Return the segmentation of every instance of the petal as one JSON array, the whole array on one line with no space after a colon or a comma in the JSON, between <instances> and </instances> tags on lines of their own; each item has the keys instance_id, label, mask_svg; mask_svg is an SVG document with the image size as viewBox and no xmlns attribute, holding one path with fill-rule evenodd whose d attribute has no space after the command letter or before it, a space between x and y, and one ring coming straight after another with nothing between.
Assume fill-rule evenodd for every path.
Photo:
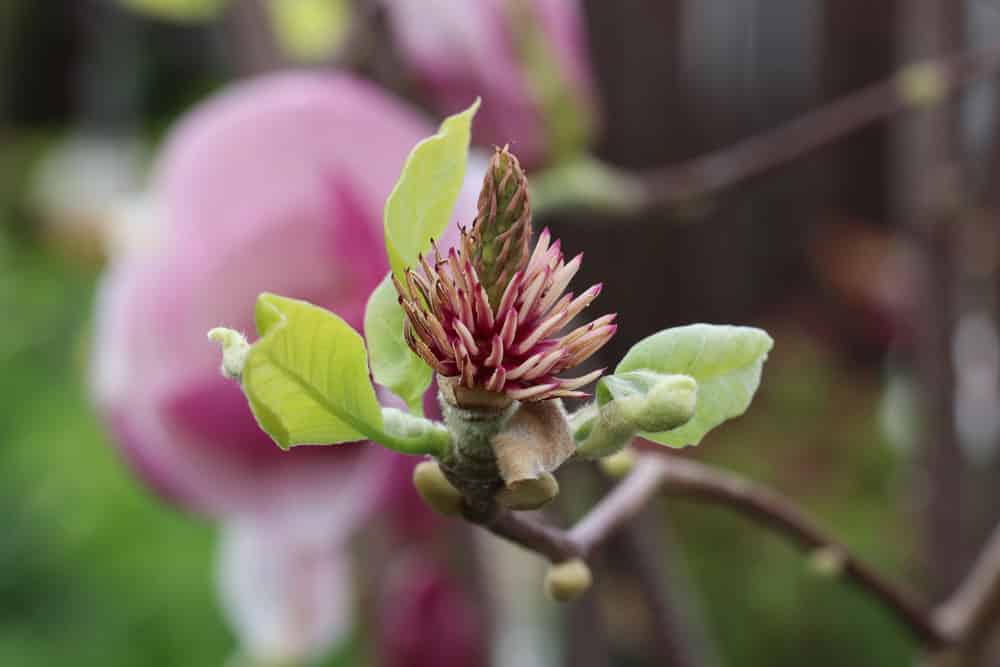
<instances>
[{"instance_id":1,"label":"petal","mask_svg":"<svg viewBox=\"0 0 1000 667\"><path fill-rule=\"evenodd\" d=\"M224 527L219 555L218 584L223 611L237 635L244 651L256 662L263 664L300 664L320 658L347 635L353 624L352 599L347 555L342 544L327 544L290 533L273 517L252 516L230 521Z\"/></svg>"}]
</instances>

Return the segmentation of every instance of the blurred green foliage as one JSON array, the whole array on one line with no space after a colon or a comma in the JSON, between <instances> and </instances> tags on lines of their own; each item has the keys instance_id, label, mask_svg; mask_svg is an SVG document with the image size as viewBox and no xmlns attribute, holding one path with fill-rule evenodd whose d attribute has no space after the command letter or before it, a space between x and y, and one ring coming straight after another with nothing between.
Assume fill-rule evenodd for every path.
<instances>
[{"instance_id":1,"label":"blurred green foliage","mask_svg":"<svg viewBox=\"0 0 1000 667\"><path fill-rule=\"evenodd\" d=\"M94 271L48 256L27 242L12 240L9 233L0 236L0 306L8 316L0 330L0 443L0 523L5 527L0 536L0 664L27 667L67 664L148 667L152 665L220 665L232 650L232 641L219 614L212 583L213 539L211 527L170 510L148 494L128 473L114 450L107 444L86 397L84 371L86 354L84 334L95 280Z\"/></svg>"},{"instance_id":2,"label":"blurred green foliage","mask_svg":"<svg viewBox=\"0 0 1000 667\"><path fill-rule=\"evenodd\" d=\"M706 439L698 453L707 461L767 483L798 502L861 557L892 578L917 587L910 562L914 546L905 507L904 460L881 436L875 408L880 391L878 373L870 368L842 364L825 349L802 337L796 330L768 327L777 341L760 390L747 416L722 426L718 434ZM697 590L703 597L708 631L717 640L726 666L800 667L807 658L811 666L877 667L911 664L917 647L904 628L872 599L841 578L823 576L810 567L808 558L785 539L727 509L679 500L673 503L673 521Z\"/></svg>"}]
</instances>

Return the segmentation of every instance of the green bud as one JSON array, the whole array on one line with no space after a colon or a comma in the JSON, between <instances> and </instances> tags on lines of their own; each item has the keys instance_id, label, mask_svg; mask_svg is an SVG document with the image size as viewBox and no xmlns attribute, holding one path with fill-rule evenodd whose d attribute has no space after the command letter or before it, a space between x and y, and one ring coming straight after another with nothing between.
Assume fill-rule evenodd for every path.
<instances>
[{"instance_id":1,"label":"green bud","mask_svg":"<svg viewBox=\"0 0 1000 667\"><path fill-rule=\"evenodd\" d=\"M811 571L821 577L830 578L840 575L843 571L845 564L845 559L843 553L837 548L833 546L826 546L815 549L808 557L808 566Z\"/></svg>"},{"instance_id":2,"label":"green bud","mask_svg":"<svg viewBox=\"0 0 1000 667\"><path fill-rule=\"evenodd\" d=\"M632 446L625 446L623 449L609 456L599 460L599 464L604 472L615 479L624 477L630 473L634 467L636 462L636 453Z\"/></svg>"},{"instance_id":3,"label":"green bud","mask_svg":"<svg viewBox=\"0 0 1000 667\"><path fill-rule=\"evenodd\" d=\"M468 252L492 307L497 307L505 289L516 272L524 268L529 257L532 230L527 178L516 157L505 147L496 150L487 170L479 198L477 216L473 224Z\"/></svg>"},{"instance_id":4,"label":"green bud","mask_svg":"<svg viewBox=\"0 0 1000 667\"><path fill-rule=\"evenodd\" d=\"M592 575L589 567L581 558L575 558L570 560L552 565L546 575L544 584L547 595L555 601L564 602L571 601L588 590L592 583Z\"/></svg>"},{"instance_id":5,"label":"green bud","mask_svg":"<svg viewBox=\"0 0 1000 667\"><path fill-rule=\"evenodd\" d=\"M895 76L900 96L907 105L915 107L926 107L933 106L939 103L947 96L949 88L949 82L942 68L938 63L930 62L911 64L902 70Z\"/></svg>"},{"instance_id":6,"label":"green bud","mask_svg":"<svg viewBox=\"0 0 1000 667\"><path fill-rule=\"evenodd\" d=\"M658 433L682 426L694 416L697 402L697 381L688 375L668 375L647 371L632 371L603 378L598 388L599 407L590 421L580 425L578 431L582 436L577 453L585 458L599 458L609 456L621 450L638 433Z\"/></svg>"},{"instance_id":7,"label":"green bud","mask_svg":"<svg viewBox=\"0 0 1000 667\"><path fill-rule=\"evenodd\" d=\"M413 470L413 483L418 493L428 506L440 514L450 516L459 515L463 498L461 493L450 483L441 470L439 464L435 461L428 460L420 463Z\"/></svg>"}]
</instances>

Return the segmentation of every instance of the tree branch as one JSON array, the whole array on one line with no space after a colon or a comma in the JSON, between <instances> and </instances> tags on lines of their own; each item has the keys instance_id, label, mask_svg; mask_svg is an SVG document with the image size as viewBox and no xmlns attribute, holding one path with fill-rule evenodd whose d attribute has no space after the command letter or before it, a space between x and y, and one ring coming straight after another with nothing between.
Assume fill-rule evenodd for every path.
<instances>
[{"instance_id":1,"label":"tree branch","mask_svg":"<svg viewBox=\"0 0 1000 667\"><path fill-rule=\"evenodd\" d=\"M825 549L836 555L843 572L890 611L928 647L935 648L950 645L954 636L942 628L928 609L908 592L882 576L853 556L845 546L821 530L811 519L780 495L740 477L719 471L697 462L672 456L642 455L627 478L619 484L575 526L568 531L550 527L503 509L483 525L496 534L544 556L553 562L561 562L573 558L585 558L597 547L622 528L658 493L695 497L725 505L784 534L802 546L811 549ZM996 583L1000 585L1000 545L998 547Z\"/></svg>"},{"instance_id":2,"label":"tree branch","mask_svg":"<svg viewBox=\"0 0 1000 667\"><path fill-rule=\"evenodd\" d=\"M783 125L725 148L688 161L640 172L637 176L645 194L642 206L672 205L731 186L798 158L876 122L913 108L935 104L960 90L963 85L980 78L995 75L1000 69L1000 43L986 49L906 66L886 80L870 85Z\"/></svg>"},{"instance_id":3,"label":"tree branch","mask_svg":"<svg viewBox=\"0 0 1000 667\"><path fill-rule=\"evenodd\" d=\"M996 530L971 572L951 598L933 612L910 592L880 574L853 555L844 544L818 527L814 521L783 496L741 477L681 457L645 454L640 456L632 472L570 530L555 528L500 507L488 520L467 517L494 533L558 563L574 558L586 558L600 545L627 525L646 504L660 493L699 499L724 505L784 535L801 546L812 551L823 550L833 555L840 571L894 615L929 649L961 647L980 641L1000 617L1000 525Z\"/></svg>"},{"instance_id":4,"label":"tree branch","mask_svg":"<svg viewBox=\"0 0 1000 667\"><path fill-rule=\"evenodd\" d=\"M578 546L565 531L527 518L504 507L497 506L494 516L485 521L467 516L469 520L480 524L494 534L544 556L554 563L558 563L585 555Z\"/></svg>"},{"instance_id":5,"label":"tree branch","mask_svg":"<svg viewBox=\"0 0 1000 667\"><path fill-rule=\"evenodd\" d=\"M963 642L977 642L990 630L1000 615L1000 526L998 526L970 572L956 592L945 603L940 606L935 615L939 626Z\"/></svg>"}]
</instances>

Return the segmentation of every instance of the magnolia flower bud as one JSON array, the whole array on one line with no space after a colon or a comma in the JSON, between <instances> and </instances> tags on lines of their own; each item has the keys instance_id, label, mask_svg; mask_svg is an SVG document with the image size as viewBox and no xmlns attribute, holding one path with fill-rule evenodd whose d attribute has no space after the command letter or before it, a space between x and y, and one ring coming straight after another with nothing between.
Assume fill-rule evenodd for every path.
<instances>
[{"instance_id":1,"label":"magnolia flower bud","mask_svg":"<svg viewBox=\"0 0 1000 667\"><path fill-rule=\"evenodd\" d=\"M620 478L624 477L630 473L634 467L636 462L636 451L630 446L625 446L623 449L607 457L600 459L599 463L603 471L612 478Z\"/></svg>"},{"instance_id":2,"label":"magnolia flower bud","mask_svg":"<svg viewBox=\"0 0 1000 667\"><path fill-rule=\"evenodd\" d=\"M487 170L478 202L478 211L469 240L469 248L467 252L486 292L490 306L495 309L514 274L523 269L528 259L532 233L531 210L528 198L527 179L517 159L505 148L496 150Z\"/></svg>"},{"instance_id":3,"label":"magnolia flower bud","mask_svg":"<svg viewBox=\"0 0 1000 667\"><path fill-rule=\"evenodd\" d=\"M681 426L694 416L697 402L697 380L687 375L669 375L658 381L647 392L614 399L602 405L589 418L588 433L577 449L579 455L586 458L598 458L613 455L626 446L638 432L652 433L665 431Z\"/></svg>"},{"instance_id":4,"label":"magnolia flower bud","mask_svg":"<svg viewBox=\"0 0 1000 667\"><path fill-rule=\"evenodd\" d=\"M436 461L421 461L413 470L413 483L418 493L428 506L443 515L456 515L460 513L462 495L446 478Z\"/></svg>"},{"instance_id":5,"label":"magnolia flower bud","mask_svg":"<svg viewBox=\"0 0 1000 667\"><path fill-rule=\"evenodd\" d=\"M589 589L592 583L592 576L589 566L581 559L575 558L570 560L552 565L546 575L544 584L546 593L554 600L560 602L567 602L572 600L584 593Z\"/></svg>"}]
</instances>

